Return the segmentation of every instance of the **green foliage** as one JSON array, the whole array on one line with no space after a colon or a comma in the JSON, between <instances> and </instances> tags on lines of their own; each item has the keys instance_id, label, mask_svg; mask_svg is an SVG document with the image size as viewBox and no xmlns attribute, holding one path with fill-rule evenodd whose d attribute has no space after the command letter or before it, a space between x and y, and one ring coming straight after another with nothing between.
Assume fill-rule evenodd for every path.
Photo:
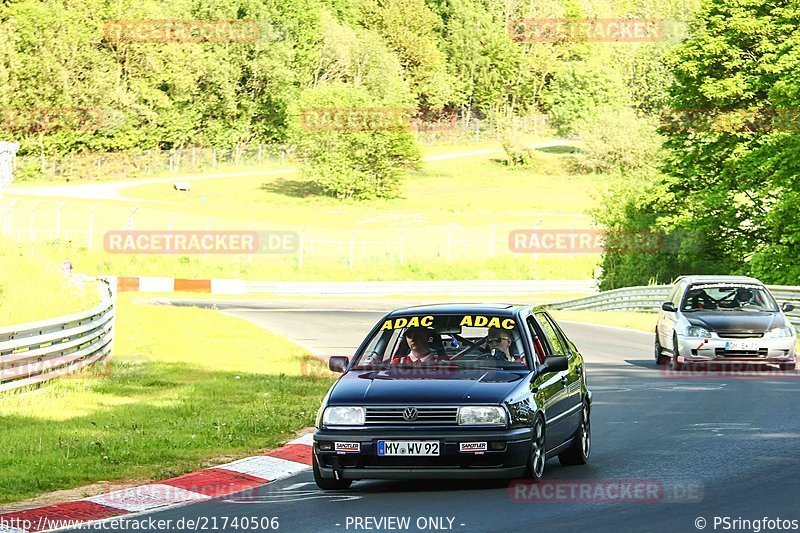
<instances>
[{"instance_id":1,"label":"green foliage","mask_svg":"<svg viewBox=\"0 0 800 533\"><path fill-rule=\"evenodd\" d=\"M517 139L512 138L503 140L503 148L506 153L507 158L506 162L508 166L516 166L525 167L533 171L541 171L542 164L542 160L537 154L535 149L525 145Z\"/></svg>"},{"instance_id":2,"label":"green foliage","mask_svg":"<svg viewBox=\"0 0 800 533\"><path fill-rule=\"evenodd\" d=\"M409 170L417 168L421 154L413 136L402 119L407 110L395 105L378 105L366 91L333 86L306 92L299 100L297 111L298 122L292 126L292 142L296 145L302 173L320 188L323 193L341 199L351 199L360 200L396 197L403 175ZM340 111L343 118L328 126L322 125L318 128L308 120L310 114L324 109ZM384 121L385 125L372 125L368 122L353 122L353 128L348 127L348 120L362 113L368 117Z\"/></svg>"},{"instance_id":3,"label":"green foliage","mask_svg":"<svg viewBox=\"0 0 800 533\"><path fill-rule=\"evenodd\" d=\"M638 190L623 192L607 203L601 219L625 227L659 227L689 243L669 252L664 264L681 269L673 273L749 273L771 283L796 284L800 278L800 267L795 259L800 253L800 239L796 213L800 186L800 136L795 125L775 119L782 113L791 115L800 105L798 70L800 63L800 5L788 0L764 4L755 0L711 0L703 4L690 28L690 37L668 57L674 78L670 91L670 103L676 114L703 119L676 123L664 128L667 154L663 168L664 175L652 177ZM604 260L606 286L639 282L659 269L659 264L644 265L640 259L635 269L608 260ZM737 111L761 117L757 120L735 119ZM733 119L720 121L707 118L733 111Z\"/></svg>"},{"instance_id":4,"label":"green foliage","mask_svg":"<svg viewBox=\"0 0 800 533\"><path fill-rule=\"evenodd\" d=\"M561 134L574 133L576 125L579 121L596 119L604 109L620 107L628 103L628 96L620 78L608 65L589 60L567 63L555 73L543 98L551 118L551 122Z\"/></svg>"},{"instance_id":5,"label":"green foliage","mask_svg":"<svg viewBox=\"0 0 800 533\"><path fill-rule=\"evenodd\" d=\"M632 108L608 108L591 117L582 119L575 124L575 129L584 146L584 152L579 164L589 172L628 174L653 170L661 163L661 139L657 132L657 124L654 119L639 117Z\"/></svg>"}]
</instances>

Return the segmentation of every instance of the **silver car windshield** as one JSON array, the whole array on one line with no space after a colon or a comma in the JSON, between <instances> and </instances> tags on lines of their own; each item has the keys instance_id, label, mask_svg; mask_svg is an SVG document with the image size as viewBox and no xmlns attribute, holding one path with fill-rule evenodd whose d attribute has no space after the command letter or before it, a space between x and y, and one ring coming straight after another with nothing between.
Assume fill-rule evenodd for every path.
<instances>
[{"instance_id":1,"label":"silver car windshield","mask_svg":"<svg viewBox=\"0 0 800 533\"><path fill-rule=\"evenodd\" d=\"M717 284L704 284L691 286L686 292L682 301L680 309L685 312L702 311L730 311L753 312L778 312L778 307L774 300L763 286L751 284L744 284L721 283Z\"/></svg>"}]
</instances>

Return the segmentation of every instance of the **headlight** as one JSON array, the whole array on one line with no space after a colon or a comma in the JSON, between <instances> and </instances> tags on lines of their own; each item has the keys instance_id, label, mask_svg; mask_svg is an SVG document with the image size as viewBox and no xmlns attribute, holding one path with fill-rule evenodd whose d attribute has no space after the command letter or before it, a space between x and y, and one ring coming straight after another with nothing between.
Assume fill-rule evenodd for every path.
<instances>
[{"instance_id":1,"label":"headlight","mask_svg":"<svg viewBox=\"0 0 800 533\"><path fill-rule=\"evenodd\" d=\"M336 406L332 407L327 407L324 412L322 421L323 425L335 425L350 426L363 425L365 418L365 411L363 407L341 407Z\"/></svg>"},{"instance_id":2,"label":"headlight","mask_svg":"<svg viewBox=\"0 0 800 533\"><path fill-rule=\"evenodd\" d=\"M710 334L708 330L702 327L698 326L690 326L687 330L687 335L691 337L710 337Z\"/></svg>"},{"instance_id":3,"label":"headlight","mask_svg":"<svg viewBox=\"0 0 800 533\"><path fill-rule=\"evenodd\" d=\"M765 338L785 338L792 337L793 333L790 327L786 326L783 327L775 328L765 333Z\"/></svg>"},{"instance_id":4,"label":"headlight","mask_svg":"<svg viewBox=\"0 0 800 533\"><path fill-rule=\"evenodd\" d=\"M459 408L458 417L458 421L459 425L505 425L507 421L505 410L501 407L497 406L464 406Z\"/></svg>"}]
</instances>

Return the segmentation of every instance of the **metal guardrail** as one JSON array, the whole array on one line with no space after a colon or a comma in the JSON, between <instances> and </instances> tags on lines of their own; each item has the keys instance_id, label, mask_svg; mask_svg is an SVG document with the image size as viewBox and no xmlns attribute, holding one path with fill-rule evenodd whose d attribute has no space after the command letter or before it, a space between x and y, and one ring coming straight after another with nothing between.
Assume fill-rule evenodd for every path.
<instances>
[{"instance_id":1,"label":"metal guardrail","mask_svg":"<svg viewBox=\"0 0 800 533\"><path fill-rule=\"evenodd\" d=\"M102 302L86 311L53 319L0 328L0 392L36 384L69 374L104 359L112 351L113 343L116 291L112 285L103 280L99 280Z\"/></svg>"},{"instance_id":2,"label":"metal guardrail","mask_svg":"<svg viewBox=\"0 0 800 533\"><path fill-rule=\"evenodd\" d=\"M606 291L587 297L553 303L548 305L551 309L562 310L628 311L651 312L657 312L661 304L667 299L671 285L653 285L651 286L637 286ZM786 314L795 326L800 326L800 286L774 286L766 286L779 303L788 302L795 305L796 309Z\"/></svg>"}]
</instances>

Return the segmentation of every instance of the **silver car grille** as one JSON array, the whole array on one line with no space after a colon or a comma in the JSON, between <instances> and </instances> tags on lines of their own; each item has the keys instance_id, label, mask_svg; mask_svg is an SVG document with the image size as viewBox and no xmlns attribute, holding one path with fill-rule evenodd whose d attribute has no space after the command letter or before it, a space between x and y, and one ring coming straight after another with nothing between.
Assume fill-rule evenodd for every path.
<instances>
[{"instance_id":1,"label":"silver car grille","mask_svg":"<svg viewBox=\"0 0 800 533\"><path fill-rule=\"evenodd\" d=\"M458 407L424 407L410 406L390 407L375 406L366 408L365 425L372 425L458 425Z\"/></svg>"}]
</instances>

